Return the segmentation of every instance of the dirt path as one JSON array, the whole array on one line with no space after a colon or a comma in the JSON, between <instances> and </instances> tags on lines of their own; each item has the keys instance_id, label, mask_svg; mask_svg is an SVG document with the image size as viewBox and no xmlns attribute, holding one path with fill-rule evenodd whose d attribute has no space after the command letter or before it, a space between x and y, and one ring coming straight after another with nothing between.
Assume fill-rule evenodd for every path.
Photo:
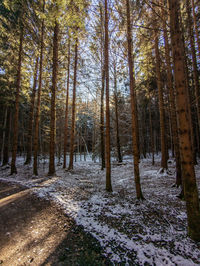
<instances>
[{"instance_id":1,"label":"dirt path","mask_svg":"<svg viewBox=\"0 0 200 266\"><path fill-rule=\"evenodd\" d=\"M97 241L90 235L85 233L82 228L77 226L72 219L68 217L57 207L53 203L37 197L28 189L14 185L2 183L0 181L0 265L6 266L25 265L87 265L111 265L107 259L101 255L102 250Z\"/></svg>"}]
</instances>

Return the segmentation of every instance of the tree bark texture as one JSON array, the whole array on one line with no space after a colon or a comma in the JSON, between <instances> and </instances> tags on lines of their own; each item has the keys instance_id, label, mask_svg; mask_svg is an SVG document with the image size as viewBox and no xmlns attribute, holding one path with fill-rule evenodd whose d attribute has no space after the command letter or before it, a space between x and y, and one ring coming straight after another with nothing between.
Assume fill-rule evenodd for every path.
<instances>
[{"instance_id":1,"label":"tree bark texture","mask_svg":"<svg viewBox=\"0 0 200 266\"><path fill-rule=\"evenodd\" d=\"M164 109L163 90L163 84L161 76L160 67L161 69L160 63L160 59L158 41L158 32L155 31L155 48L156 66L156 71L157 83L158 91L159 105L160 123L160 128L161 146L161 157L162 155L161 162L161 166L163 169L167 169L167 165L166 148L165 129L165 116Z\"/></svg>"},{"instance_id":2,"label":"tree bark texture","mask_svg":"<svg viewBox=\"0 0 200 266\"><path fill-rule=\"evenodd\" d=\"M18 58L17 73L16 86L15 111L14 116L13 135L13 141L12 152L11 171L11 175L15 173L17 173L16 163L16 159L18 143L18 129L19 111L19 99L20 95L21 77L21 72L22 60L23 44L24 32L22 27L20 30L20 38L19 45Z\"/></svg>"},{"instance_id":3,"label":"tree bark texture","mask_svg":"<svg viewBox=\"0 0 200 266\"><path fill-rule=\"evenodd\" d=\"M67 146L68 130L68 111L69 95L69 89L70 73L70 63L71 59L70 42L70 37L69 35L68 46L68 59L67 76L67 82L66 99L65 116L65 123L64 140L64 157L63 168L66 168L66 158Z\"/></svg>"},{"instance_id":4,"label":"tree bark texture","mask_svg":"<svg viewBox=\"0 0 200 266\"><path fill-rule=\"evenodd\" d=\"M120 145L119 128L119 122L118 107L118 103L117 86L117 79L116 66L114 63L114 93L115 109L115 118L116 122L115 120L116 130L116 142L117 152L118 162L121 163L122 161L121 149Z\"/></svg>"},{"instance_id":5,"label":"tree bark texture","mask_svg":"<svg viewBox=\"0 0 200 266\"><path fill-rule=\"evenodd\" d=\"M76 106L76 90L77 76L77 72L78 54L78 37L76 37L75 44L75 50L74 67L74 74L73 87L73 91L72 108L72 121L70 137L70 158L68 170L74 169L73 168L73 159L74 149L75 131L75 124Z\"/></svg>"},{"instance_id":6,"label":"tree bark texture","mask_svg":"<svg viewBox=\"0 0 200 266\"><path fill-rule=\"evenodd\" d=\"M109 19L108 16L108 4L107 0L105 0L105 50L104 54L105 58L105 69L106 89L106 189L109 193L110 192L112 191L111 176L111 169L110 150L110 117L109 98L109 45L108 26Z\"/></svg>"},{"instance_id":7,"label":"tree bark texture","mask_svg":"<svg viewBox=\"0 0 200 266\"><path fill-rule=\"evenodd\" d=\"M126 5L127 25L127 33L128 53L128 60L129 72L130 86L131 106L132 127L133 150L134 158L134 173L136 189L137 198L139 199L143 199L144 198L142 193L140 181L139 164L139 146L137 134L137 125L138 127L137 118L137 114L136 99L135 90L134 92L135 87L133 73L133 67L132 46L132 35L131 31L130 10L130 5L129 0L126 0Z\"/></svg>"},{"instance_id":8,"label":"tree bark texture","mask_svg":"<svg viewBox=\"0 0 200 266\"><path fill-rule=\"evenodd\" d=\"M173 84L173 80L171 64L170 59L170 49L167 32L166 23L164 19L163 22L163 27L164 31L163 33L164 37L165 53L165 57L167 69L167 88L169 92L170 111L171 115L171 126L172 136L174 147L175 152L176 168L176 184L178 188L182 183L181 165L180 158L180 154L178 138L178 133L177 120L176 113L175 96ZM165 17L165 15L163 11L162 12L162 16Z\"/></svg>"},{"instance_id":9,"label":"tree bark texture","mask_svg":"<svg viewBox=\"0 0 200 266\"><path fill-rule=\"evenodd\" d=\"M37 79L38 65L38 56L36 59L34 74L34 78L33 87L31 98L31 103L29 115L28 133L27 140L27 151L25 164L29 164L31 163L32 151L32 139L33 127L34 115L35 99L37 83Z\"/></svg>"},{"instance_id":10,"label":"tree bark texture","mask_svg":"<svg viewBox=\"0 0 200 266\"><path fill-rule=\"evenodd\" d=\"M37 96L37 102L35 118L35 122L34 139L34 156L33 169L33 173L34 175L38 175L38 161L37 163L38 155L38 148L39 134L39 130L40 112L41 95L42 83L42 79L43 63L43 59L44 41L44 18L42 21L41 31L40 50L40 55L39 74L39 78ZM43 12L44 14L45 2L45 1L43 1Z\"/></svg>"},{"instance_id":11,"label":"tree bark texture","mask_svg":"<svg viewBox=\"0 0 200 266\"><path fill-rule=\"evenodd\" d=\"M49 153L50 151L49 158L49 170L48 174L52 176L55 172L55 143L56 123L56 98L57 84L58 64L58 39L59 29L59 25L57 21L55 21L54 31L53 46L53 65L52 78L51 97L51 112L50 131L50 142Z\"/></svg>"},{"instance_id":12,"label":"tree bark texture","mask_svg":"<svg viewBox=\"0 0 200 266\"><path fill-rule=\"evenodd\" d=\"M170 25L172 45L173 58L174 66L175 82L176 96L176 103L178 123L178 131L180 148L181 160L181 164L183 176L184 192L185 196L187 213L188 223L188 233L193 240L200 241L200 213L198 193L194 168L192 149L192 145L190 136L191 130L189 120L189 115L186 82L184 72L185 74L184 49L184 45L182 37L181 29L179 21L179 16L180 8L179 6L180 2L176 0L169 0L170 20Z\"/></svg>"}]
</instances>

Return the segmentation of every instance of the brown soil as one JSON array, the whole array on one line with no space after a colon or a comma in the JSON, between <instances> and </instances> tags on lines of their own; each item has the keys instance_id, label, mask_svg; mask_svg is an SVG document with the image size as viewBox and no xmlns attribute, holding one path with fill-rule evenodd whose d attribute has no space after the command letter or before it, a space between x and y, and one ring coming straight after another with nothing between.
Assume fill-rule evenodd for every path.
<instances>
[{"instance_id":1,"label":"brown soil","mask_svg":"<svg viewBox=\"0 0 200 266\"><path fill-rule=\"evenodd\" d=\"M98 243L91 235L84 232L83 228L77 226L73 220L65 215L60 209L51 202L40 198L33 194L30 189L10 184L0 183L0 264L4 266L27 265L88 265L112 265L102 254L102 250Z\"/></svg>"}]
</instances>

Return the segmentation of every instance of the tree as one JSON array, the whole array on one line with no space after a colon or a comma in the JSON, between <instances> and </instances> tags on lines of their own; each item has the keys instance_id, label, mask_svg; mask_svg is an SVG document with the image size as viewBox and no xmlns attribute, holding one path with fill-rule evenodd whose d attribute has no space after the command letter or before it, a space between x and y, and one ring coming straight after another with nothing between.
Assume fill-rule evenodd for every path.
<instances>
[{"instance_id":1,"label":"tree","mask_svg":"<svg viewBox=\"0 0 200 266\"><path fill-rule=\"evenodd\" d=\"M110 192L112 191L111 178L111 171L110 152L110 118L109 99L109 45L108 26L109 19L108 16L108 4L107 0L105 0L105 7L104 5L105 11L105 50L104 54L105 58L104 63L105 61L105 70L106 90L106 189L109 193Z\"/></svg>"},{"instance_id":2,"label":"tree","mask_svg":"<svg viewBox=\"0 0 200 266\"><path fill-rule=\"evenodd\" d=\"M74 169L73 168L73 159L74 147L75 129L75 120L76 102L76 93L77 75L77 71L78 53L78 36L76 36L75 39L75 47L74 64L74 74L73 87L73 91L72 108L72 123L71 127L70 142L70 158L68 170ZM77 33L78 32L74 33L77 34Z\"/></svg>"},{"instance_id":3,"label":"tree","mask_svg":"<svg viewBox=\"0 0 200 266\"><path fill-rule=\"evenodd\" d=\"M41 30L40 45L40 54L39 73L39 79L38 83L37 100L36 110L35 121L34 140L34 159L33 170L33 174L38 175L38 161L37 163L38 157L38 146L39 130L40 112L41 93L42 85L42 80L43 64L43 60L44 42L44 21L44 17L42 20ZM43 4L42 11L44 14L45 6L45 0L43 0Z\"/></svg>"},{"instance_id":4,"label":"tree","mask_svg":"<svg viewBox=\"0 0 200 266\"><path fill-rule=\"evenodd\" d=\"M32 138L33 124L34 116L35 98L37 84L37 80L38 64L38 58L37 56L35 64L34 77L33 87L32 92L31 99L31 103L29 117L28 135L27 146L27 152L25 164L30 164L32 155Z\"/></svg>"},{"instance_id":5,"label":"tree","mask_svg":"<svg viewBox=\"0 0 200 266\"><path fill-rule=\"evenodd\" d=\"M54 30L53 45L53 61L52 78L51 97L51 113L50 132L50 152L49 157L50 155L49 164L49 175L53 175L55 172L55 140L56 120L56 112L55 108L56 104L56 96L57 84L58 64L58 40L59 28L59 24L57 20L55 20Z\"/></svg>"},{"instance_id":6,"label":"tree","mask_svg":"<svg viewBox=\"0 0 200 266\"><path fill-rule=\"evenodd\" d=\"M161 141L161 152L162 156L161 161L161 165L162 169L166 169L168 168L167 164L166 149L166 144L165 139L166 141L165 130L165 117L164 110L163 91L163 84L161 76L160 67L160 59L158 41L158 33L159 32L155 31L155 48L156 66L156 70L157 84L158 90L159 104L160 122Z\"/></svg>"},{"instance_id":7,"label":"tree","mask_svg":"<svg viewBox=\"0 0 200 266\"><path fill-rule=\"evenodd\" d=\"M14 122L13 133L14 131L13 140L12 154L11 169L11 175L15 173L17 173L16 162L17 148L18 136L18 132L19 106L20 87L21 83L21 76L22 58L23 46L24 32L23 25L20 25L20 38L19 42L18 59L17 73L16 84L16 94L15 105Z\"/></svg>"},{"instance_id":8,"label":"tree","mask_svg":"<svg viewBox=\"0 0 200 266\"><path fill-rule=\"evenodd\" d=\"M185 196L187 213L188 221L188 233L193 240L200 241L200 211L199 204L198 193L194 168L192 149L192 145L190 135L191 127L190 129L189 117L186 81L185 80L185 70L183 53L184 46L181 32L180 23L179 19L180 17L179 1L175 0L168 0L170 13L170 26L172 46L174 69L177 108L178 128L179 141L180 145L181 163L183 178L184 192Z\"/></svg>"},{"instance_id":9,"label":"tree","mask_svg":"<svg viewBox=\"0 0 200 266\"><path fill-rule=\"evenodd\" d=\"M67 146L68 130L68 110L69 94L69 89L70 73L70 61L71 57L70 44L70 37L69 35L68 46L68 58L67 75L67 84L66 95L66 99L65 116L65 122L64 139L64 153L63 164L63 168L66 168L66 156Z\"/></svg>"},{"instance_id":10,"label":"tree","mask_svg":"<svg viewBox=\"0 0 200 266\"><path fill-rule=\"evenodd\" d=\"M132 42L131 26L130 15L130 5L129 0L126 0L126 6L127 26L127 33L128 53L128 57L129 77L130 87L131 107L132 127L132 135L133 145L134 165L134 173L136 189L137 198L140 199L144 199L142 192L140 183L139 162L139 146L137 134L137 124L138 126L137 119L136 98L134 87L133 69Z\"/></svg>"}]
</instances>

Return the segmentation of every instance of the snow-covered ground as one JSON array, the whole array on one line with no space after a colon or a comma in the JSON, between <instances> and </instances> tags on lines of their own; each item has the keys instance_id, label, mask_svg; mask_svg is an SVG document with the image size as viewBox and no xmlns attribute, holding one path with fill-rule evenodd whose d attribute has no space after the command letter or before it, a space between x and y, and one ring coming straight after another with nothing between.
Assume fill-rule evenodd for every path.
<instances>
[{"instance_id":1,"label":"snow-covered ground","mask_svg":"<svg viewBox=\"0 0 200 266\"><path fill-rule=\"evenodd\" d=\"M47 165L41 164L38 177L32 176L32 167L23 165L23 159L19 157L17 162L18 174L13 176L9 176L10 169L1 168L0 174L1 176L0 180L8 182L16 182L31 188L32 191L41 197L49 198L61 206L67 214L75 219L78 225L83 226L85 230L91 233L94 237L98 239L107 257L116 265L179 265L181 266L200 265L200 244L196 243L187 237L187 223L186 218L185 203L176 197L180 192L177 188L173 187L175 181L174 166L173 162L169 165L173 174L159 173L159 158L157 156L155 166L151 166L151 159L143 159L140 164L141 180L143 193L146 200L141 202L137 200L135 190L133 174L133 165L132 160L128 159L120 166L113 162L112 171L112 180L113 192L109 193L105 191L105 171L101 171L99 163L95 163L90 160L75 163L73 171L65 171L61 166L57 167L56 175L51 178L47 176ZM200 166L196 166L198 185L200 185Z\"/></svg>"}]
</instances>

